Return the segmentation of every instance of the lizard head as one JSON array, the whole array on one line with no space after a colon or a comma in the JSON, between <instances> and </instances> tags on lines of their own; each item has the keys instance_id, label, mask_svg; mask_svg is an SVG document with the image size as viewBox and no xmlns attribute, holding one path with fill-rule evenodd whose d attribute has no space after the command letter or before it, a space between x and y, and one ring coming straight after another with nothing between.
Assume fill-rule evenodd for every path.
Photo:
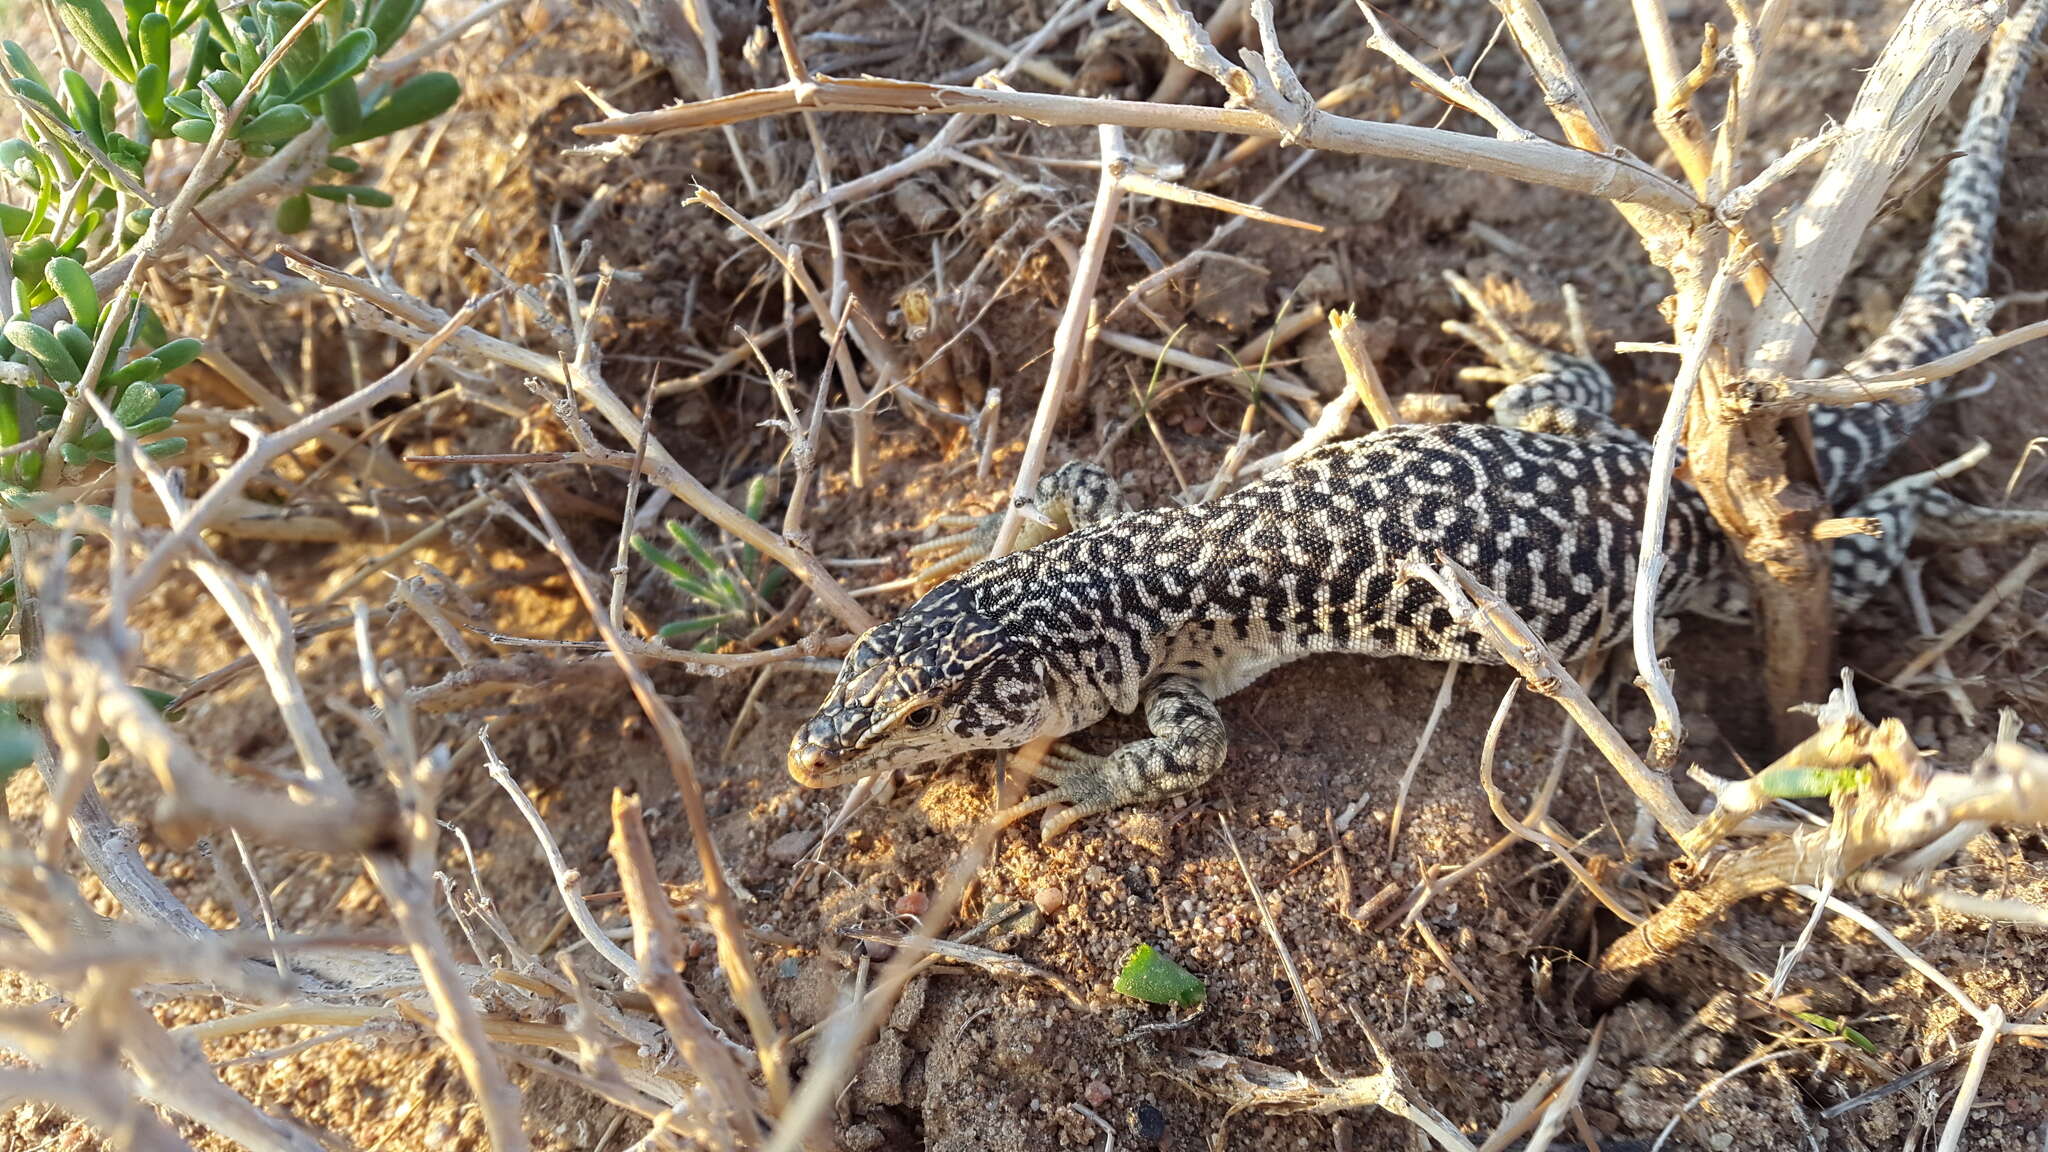
<instances>
[{"instance_id":1,"label":"lizard head","mask_svg":"<svg viewBox=\"0 0 2048 1152\"><path fill-rule=\"evenodd\" d=\"M825 702L792 738L787 763L793 778L809 788L832 787L885 771L936 761L974 750L1020 746L1036 736L1047 717L1041 657L1010 638L1000 624L975 610L967 591L942 586L895 620L874 627L860 637L851 649Z\"/></svg>"}]
</instances>

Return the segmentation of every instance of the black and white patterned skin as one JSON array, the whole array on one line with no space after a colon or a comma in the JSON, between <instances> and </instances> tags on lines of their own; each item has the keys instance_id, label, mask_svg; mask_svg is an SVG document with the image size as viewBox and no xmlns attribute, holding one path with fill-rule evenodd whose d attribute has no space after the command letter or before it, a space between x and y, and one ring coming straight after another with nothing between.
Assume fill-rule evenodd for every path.
<instances>
[{"instance_id":1,"label":"black and white patterned skin","mask_svg":"<svg viewBox=\"0 0 2048 1152\"><path fill-rule=\"evenodd\" d=\"M1936 217L1909 291L1886 331L1844 369L1851 376L1875 376L1927 362L1966 348L1977 336L1967 312L1987 289L2009 135L2048 5L2031 0L2018 8L1991 42L1981 80L1946 172ZM1815 409L1809 420L1828 501L1851 514L1886 518L1886 535L1848 537L1837 543L1834 558L1838 586L1846 581L1862 594L1849 597L1844 607L1857 607L1898 568L1922 524L1944 539L1968 539L1967 530L1948 531L1951 511L1970 517L1978 511L1946 499L1929 486L1900 481L1893 491L1866 493L1873 477L1909 439L1946 388L1946 379L1923 384L1920 399L1911 403L1883 402Z\"/></svg>"},{"instance_id":2,"label":"black and white patterned skin","mask_svg":"<svg viewBox=\"0 0 2048 1152\"><path fill-rule=\"evenodd\" d=\"M1044 824L1049 838L1087 814L1159 799L1200 785L1221 769L1229 740L1215 703L1278 665L1321 652L1489 663L1498 657L1453 619L1427 583L1400 580L1402 564L1448 554L1501 596L1567 660L1617 641L1628 629L1641 521L1653 465L1648 444L1607 417L1614 387L1596 364L1549 352L1514 367L1527 375L1494 401L1495 424L1405 425L1323 448L1262 480L1202 505L1130 512L1101 468L1071 463L1040 483L1037 502L1067 534L969 569L858 639L825 703L793 739L787 763L798 782L819 788L980 749L1006 749L1078 731L1111 714L1144 710L1152 737L1097 757L1056 744L1031 771L1057 786L998 815L1005 821L1060 802L1072 806ZM1983 291L2004 142L2031 32L2048 0L2029 0L2028 28L2013 20L1995 44L1913 293L1893 327L1851 368L1875 373L1945 355L1972 339L1960 299ZM1836 600L1855 606L1897 567L1916 516L1982 527L1984 513L1945 496L1925 475L1886 486L1851 513L1879 515L1892 535L1874 545L1854 536L1837 545ZM1675 483L1666 524L1660 610L1725 615L1732 610L1730 549L1695 490ZM1814 425L1830 496L1849 500L1926 412L1919 404L1871 404L1816 413ZM989 529L952 539L985 544Z\"/></svg>"}]
</instances>

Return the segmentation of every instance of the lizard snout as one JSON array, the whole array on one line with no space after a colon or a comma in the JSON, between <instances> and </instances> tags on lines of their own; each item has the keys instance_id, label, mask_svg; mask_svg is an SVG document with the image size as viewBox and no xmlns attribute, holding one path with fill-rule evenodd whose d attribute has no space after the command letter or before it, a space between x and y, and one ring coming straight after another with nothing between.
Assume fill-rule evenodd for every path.
<instances>
[{"instance_id":1,"label":"lizard snout","mask_svg":"<svg viewBox=\"0 0 2048 1152\"><path fill-rule=\"evenodd\" d=\"M835 734L824 730L821 721L813 720L798 731L793 738L787 754L787 766L792 777L805 787L814 788L830 787L842 782L840 770L845 758L831 738Z\"/></svg>"}]
</instances>

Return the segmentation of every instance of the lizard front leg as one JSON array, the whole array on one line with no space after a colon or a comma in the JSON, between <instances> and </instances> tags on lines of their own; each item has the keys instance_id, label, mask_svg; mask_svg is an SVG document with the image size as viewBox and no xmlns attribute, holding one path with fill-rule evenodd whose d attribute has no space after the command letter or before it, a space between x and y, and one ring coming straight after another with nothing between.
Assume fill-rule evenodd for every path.
<instances>
[{"instance_id":1,"label":"lizard front leg","mask_svg":"<svg viewBox=\"0 0 2048 1152\"><path fill-rule=\"evenodd\" d=\"M1534 343L1514 330L1488 303L1476 287L1456 273L1446 272L1446 279L1470 307L1478 323L1446 322L1443 330L1467 341L1493 362L1493 366L1461 369L1460 378L1506 385L1488 400L1494 424L1594 441L1623 439L1640 443L1640 437L1611 419L1616 390L1610 375L1591 357L1574 296L1567 295L1575 353L1565 354Z\"/></svg>"},{"instance_id":2,"label":"lizard front leg","mask_svg":"<svg viewBox=\"0 0 2048 1152\"><path fill-rule=\"evenodd\" d=\"M1212 778L1223 766L1228 746L1227 732L1215 703L1192 678L1168 674L1144 689L1145 715L1153 737L1120 747L1107 757L1079 752L1064 744L1056 745L1031 772L1056 784L1052 790L1003 810L994 817L1001 826L1058 803L1072 806L1044 820L1041 839L1049 841L1085 817L1119 807L1153 802L1194 789Z\"/></svg>"},{"instance_id":3,"label":"lizard front leg","mask_svg":"<svg viewBox=\"0 0 2048 1152\"><path fill-rule=\"evenodd\" d=\"M1038 481L1014 545L1014 551L1027 549L1061 534L1112 520L1131 511L1113 477L1098 465L1085 461L1071 461ZM1003 518L1002 512L982 516L948 515L939 518L940 527L953 530L948 534L916 545L909 550L913 560L929 562L918 574L920 586L929 587L989 557Z\"/></svg>"}]
</instances>

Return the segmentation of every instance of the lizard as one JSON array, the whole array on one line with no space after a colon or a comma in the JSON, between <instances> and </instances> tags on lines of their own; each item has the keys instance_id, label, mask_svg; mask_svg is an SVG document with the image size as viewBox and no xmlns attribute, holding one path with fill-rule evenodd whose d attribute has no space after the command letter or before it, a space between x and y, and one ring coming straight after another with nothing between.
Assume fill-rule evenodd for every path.
<instances>
[{"instance_id":1,"label":"lizard","mask_svg":"<svg viewBox=\"0 0 2048 1152\"><path fill-rule=\"evenodd\" d=\"M1102 467L1076 460L1041 479L1018 551L967 566L992 544L996 518L934 543L963 569L854 641L822 706L793 734L786 765L798 783L817 789L980 750L1010 749L1069 735L1115 713L1142 711L1150 736L1097 756L1061 742L1020 766L1052 787L994 815L1000 824L1061 804L1040 826L1049 841L1086 816L1195 790L1223 768L1230 741L1217 701L1280 665L1321 652L1496 664L1501 658L1461 625L1425 582L1401 580L1403 562L1448 555L1500 595L1567 661L1611 645L1627 634L1643 508L1654 474L1651 445L1609 417L1616 386L1597 362L1539 346L1493 323L1463 332L1519 380L1492 399L1492 423L1398 425L1317 449L1247 485L1200 504L1133 511ZM1844 370L1857 377L1920 365L1972 343L1976 302L1987 287L2007 139L2047 0L2030 0L1995 34L1911 289L1886 330ZM1881 522L1882 536L1846 536L1832 543L1831 595L1850 612L1890 579L1917 534L1940 544L2048 527L2048 512L1975 508L1944 492L1941 468L1868 491L1870 479L1921 422L1943 387L1935 380L1913 401L1884 400L1814 411L1811 425L1825 492L1834 505ZM1662 543L1666 559L1655 594L1661 614L1740 615L1744 602L1730 547L1696 490L1674 478Z\"/></svg>"}]
</instances>

